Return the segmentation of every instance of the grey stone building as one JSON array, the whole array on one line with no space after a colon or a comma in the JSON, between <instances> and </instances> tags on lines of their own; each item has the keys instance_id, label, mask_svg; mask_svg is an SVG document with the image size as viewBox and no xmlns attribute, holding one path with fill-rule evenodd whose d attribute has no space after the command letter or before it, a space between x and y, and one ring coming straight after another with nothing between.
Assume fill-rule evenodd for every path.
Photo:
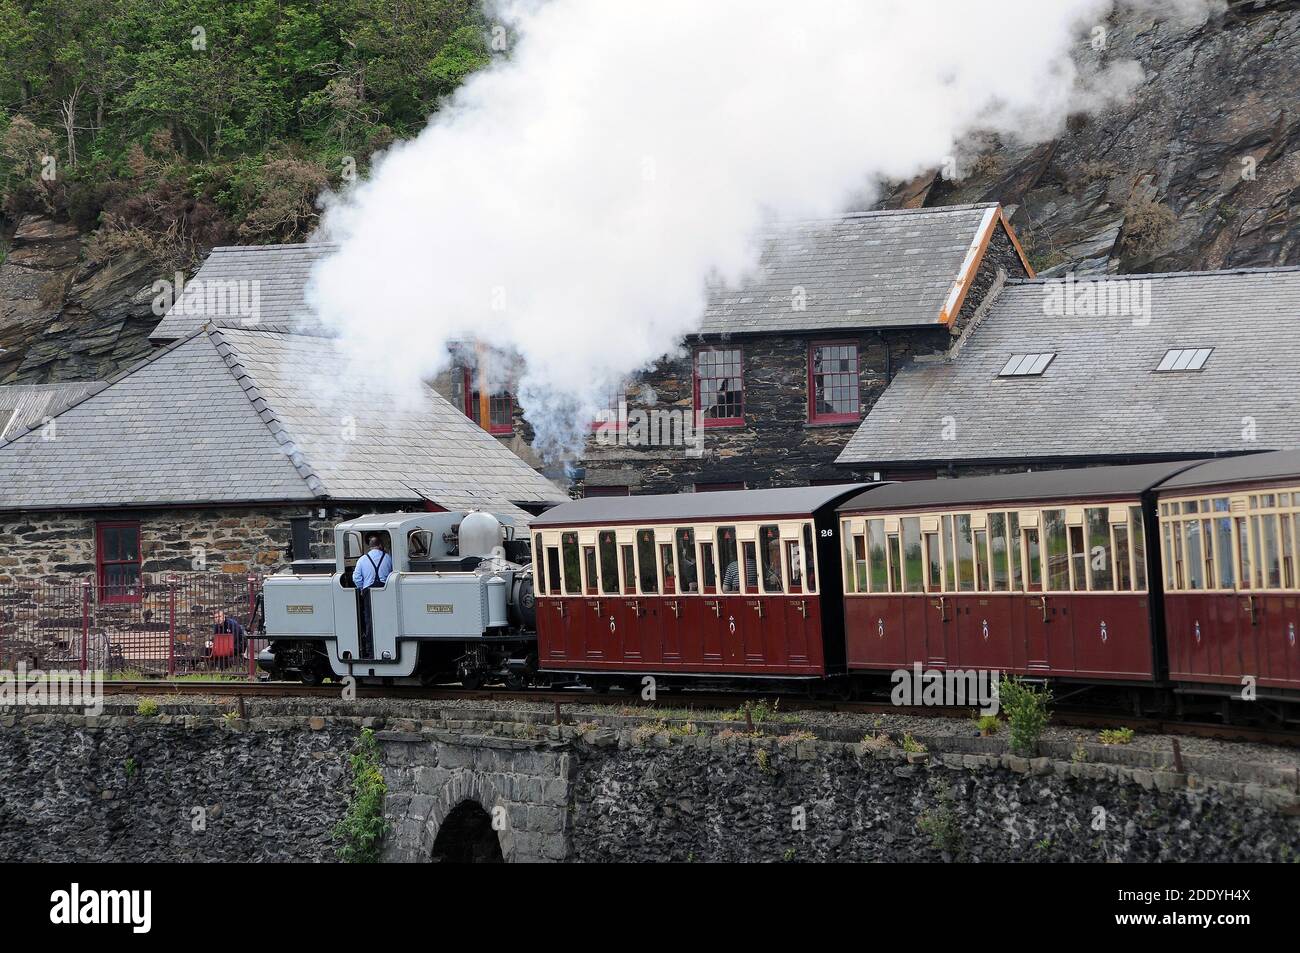
<instances>
[{"instance_id":1,"label":"grey stone building","mask_svg":"<svg viewBox=\"0 0 1300 953\"><path fill-rule=\"evenodd\" d=\"M664 359L630 383L625 394L612 395L608 414L596 427L577 473L585 495L676 492L841 482L871 476L871 468L834 465L852 434L900 369L919 357L943 352L978 311L984 298L1007 276L1025 278L1033 274L999 205L986 204L867 212L780 228L766 237L758 275L741 287L714 289L699 333L684 343L681 354ZM907 465L884 474L889 479L932 475L932 468ZM692 440L678 437L693 424Z\"/></svg>"},{"instance_id":2,"label":"grey stone building","mask_svg":"<svg viewBox=\"0 0 1300 953\"><path fill-rule=\"evenodd\" d=\"M160 349L135 367L91 389L53 415L44 414L0 445L0 584L93 577L126 599L138 592L151 574L167 571L240 573L277 570L290 558L329 555L317 545L335 521L365 512L406 509L486 509L516 524L566 496L430 388L418 395L385 393L369 380L364 401L337 378L341 355L331 339L284 332L266 324L253 329L207 325Z\"/></svg>"},{"instance_id":3,"label":"grey stone building","mask_svg":"<svg viewBox=\"0 0 1300 953\"><path fill-rule=\"evenodd\" d=\"M899 371L838 458L845 470L925 468L949 475L1033 468L1173 460L1300 447L1300 418L1295 411L1300 385L1300 341L1289 329L1300 308L1300 267L1014 281L989 296L985 310L943 354L918 360Z\"/></svg>"}]
</instances>

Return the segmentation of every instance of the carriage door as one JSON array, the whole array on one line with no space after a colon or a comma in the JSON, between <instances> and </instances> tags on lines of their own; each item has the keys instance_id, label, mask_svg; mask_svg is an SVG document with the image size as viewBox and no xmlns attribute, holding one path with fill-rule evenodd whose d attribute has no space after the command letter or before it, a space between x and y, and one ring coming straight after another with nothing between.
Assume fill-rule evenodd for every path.
<instances>
[{"instance_id":1,"label":"carriage door","mask_svg":"<svg viewBox=\"0 0 1300 953\"><path fill-rule=\"evenodd\" d=\"M1024 663L1028 671L1040 671L1048 669L1048 636L1050 629L1050 595L1046 592L1045 571L1039 515L1035 510L1020 513L1020 522L1024 557L1026 594L1022 604Z\"/></svg>"}]
</instances>

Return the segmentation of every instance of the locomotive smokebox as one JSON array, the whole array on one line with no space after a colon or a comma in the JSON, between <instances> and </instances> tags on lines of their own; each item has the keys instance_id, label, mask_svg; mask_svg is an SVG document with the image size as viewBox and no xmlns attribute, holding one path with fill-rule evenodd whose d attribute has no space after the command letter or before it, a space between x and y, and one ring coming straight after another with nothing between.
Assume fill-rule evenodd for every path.
<instances>
[{"instance_id":1,"label":"locomotive smokebox","mask_svg":"<svg viewBox=\"0 0 1300 953\"><path fill-rule=\"evenodd\" d=\"M496 517L489 513L478 511L471 511L462 520L459 527L458 536L459 553L460 557L473 556L487 557L502 552L505 535L502 525Z\"/></svg>"}]
</instances>

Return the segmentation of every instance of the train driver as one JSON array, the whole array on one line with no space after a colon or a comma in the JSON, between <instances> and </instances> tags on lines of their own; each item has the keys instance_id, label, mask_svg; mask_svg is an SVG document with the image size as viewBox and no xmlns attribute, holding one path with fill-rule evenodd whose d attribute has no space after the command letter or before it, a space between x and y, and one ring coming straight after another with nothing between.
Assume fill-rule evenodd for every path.
<instances>
[{"instance_id":1,"label":"train driver","mask_svg":"<svg viewBox=\"0 0 1300 953\"><path fill-rule=\"evenodd\" d=\"M353 573L353 583L358 590L365 590L377 584L383 586L392 571L392 558L384 549L380 537L374 534L368 538L368 550L357 563Z\"/></svg>"}]
</instances>

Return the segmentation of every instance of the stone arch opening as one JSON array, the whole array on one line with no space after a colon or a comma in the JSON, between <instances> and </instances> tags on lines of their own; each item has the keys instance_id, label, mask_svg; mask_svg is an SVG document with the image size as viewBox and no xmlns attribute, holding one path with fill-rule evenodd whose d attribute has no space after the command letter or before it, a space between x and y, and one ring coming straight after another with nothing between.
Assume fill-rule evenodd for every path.
<instances>
[{"instance_id":1,"label":"stone arch opening","mask_svg":"<svg viewBox=\"0 0 1300 953\"><path fill-rule=\"evenodd\" d=\"M453 809L444 820L435 839L431 858L434 862L453 863L504 863L504 858L497 831L493 829L491 815L479 804L472 800L464 800Z\"/></svg>"}]
</instances>

